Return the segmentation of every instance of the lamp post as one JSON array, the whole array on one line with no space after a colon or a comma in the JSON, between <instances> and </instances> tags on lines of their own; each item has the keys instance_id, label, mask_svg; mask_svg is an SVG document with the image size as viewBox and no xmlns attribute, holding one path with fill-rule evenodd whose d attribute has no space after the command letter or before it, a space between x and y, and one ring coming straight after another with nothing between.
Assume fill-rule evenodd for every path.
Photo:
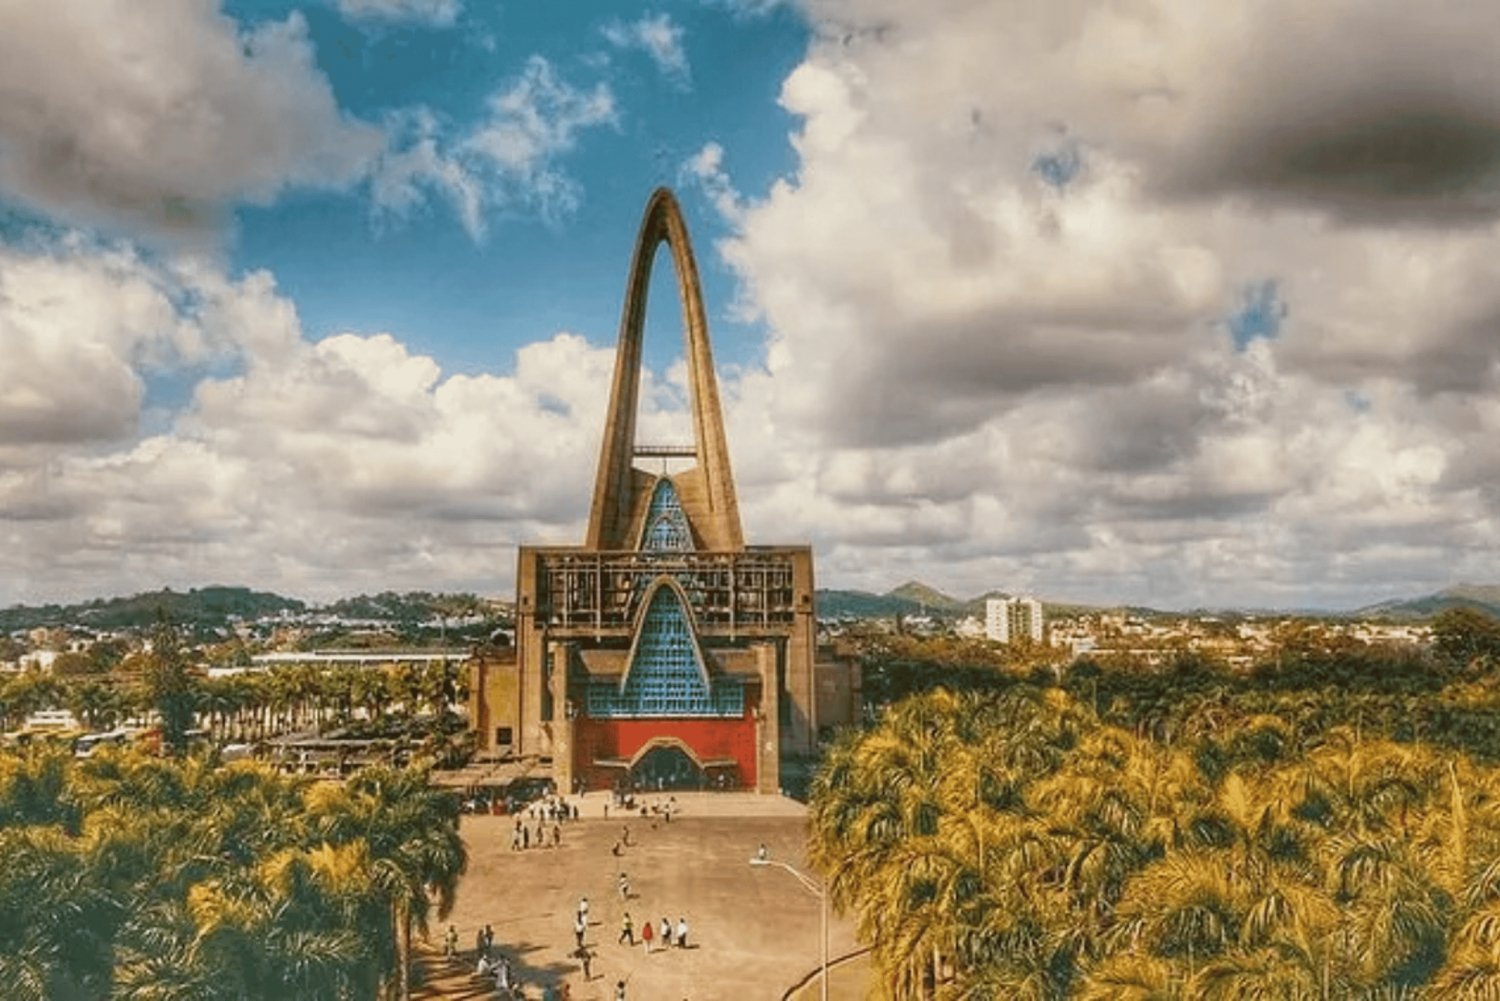
<instances>
[{"instance_id":1,"label":"lamp post","mask_svg":"<svg viewBox=\"0 0 1500 1001\"><path fill-rule=\"evenodd\" d=\"M828 903L826 887L811 878L785 862L770 858L763 844L755 856L748 861L751 866L774 866L782 869L791 874L806 889L820 899L821 935L820 984L820 1001L828 1001Z\"/></svg>"}]
</instances>

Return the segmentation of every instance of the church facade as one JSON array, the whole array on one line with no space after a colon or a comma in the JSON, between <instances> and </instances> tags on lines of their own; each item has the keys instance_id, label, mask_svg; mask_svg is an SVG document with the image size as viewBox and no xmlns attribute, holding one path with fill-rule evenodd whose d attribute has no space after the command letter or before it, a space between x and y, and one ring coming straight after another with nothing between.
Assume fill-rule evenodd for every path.
<instances>
[{"instance_id":1,"label":"church facade","mask_svg":"<svg viewBox=\"0 0 1500 1001\"><path fill-rule=\"evenodd\" d=\"M559 789L702 787L779 790L783 757L813 753L820 725L846 719L819 721L812 551L805 545L747 545L743 536L696 264L681 211L671 192L660 188L650 197L637 239L624 303L616 362L587 531L581 546L521 546L518 554L514 649L476 657L471 678L471 718L483 754L548 760ZM672 253L684 323L693 433L692 442L656 443L637 441L636 422L646 305L654 256L663 241Z\"/></svg>"}]
</instances>

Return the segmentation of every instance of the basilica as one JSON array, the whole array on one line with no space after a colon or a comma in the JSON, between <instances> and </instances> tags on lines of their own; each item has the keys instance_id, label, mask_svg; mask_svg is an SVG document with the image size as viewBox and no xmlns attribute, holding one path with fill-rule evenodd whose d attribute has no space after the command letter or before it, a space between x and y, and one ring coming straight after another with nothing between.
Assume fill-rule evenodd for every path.
<instances>
[{"instance_id":1,"label":"basilica","mask_svg":"<svg viewBox=\"0 0 1500 1001\"><path fill-rule=\"evenodd\" d=\"M854 699L847 667L817 654L812 550L808 545L747 545L743 535L697 268L681 209L670 191L660 188L650 197L638 235L625 295L615 367L586 536L580 546L521 546L518 555L514 645L477 656L472 666L470 717L482 756L543 761L559 789L687 788L781 790L784 761L814 753L820 731L850 721ZM644 325L653 258L664 241L672 254L684 324L693 434L691 442L641 442L636 433Z\"/></svg>"}]
</instances>

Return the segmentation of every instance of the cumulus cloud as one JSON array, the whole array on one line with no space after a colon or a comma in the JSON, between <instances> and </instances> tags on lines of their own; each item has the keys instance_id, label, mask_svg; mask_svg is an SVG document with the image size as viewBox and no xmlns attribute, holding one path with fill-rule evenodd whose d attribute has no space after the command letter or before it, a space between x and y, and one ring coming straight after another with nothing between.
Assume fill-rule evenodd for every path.
<instances>
[{"instance_id":1,"label":"cumulus cloud","mask_svg":"<svg viewBox=\"0 0 1500 1001\"><path fill-rule=\"evenodd\" d=\"M461 0L339 0L339 10L346 17L356 21L395 23L413 23L430 25L436 27L448 27L455 24L462 9Z\"/></svg>"},{"instance_id":2,"label":"cumulus cloud","mask_svg":"<svg viewBox=\"0 0 1500 1001\"><path fill-rule=\"evenodd\" d=\"M0 192L64 220L160 234L190 235L214 228L229 207L242 202L265 203L290 186L343 187L356 181L382 144L378 130L341 115L326 78L317 68L305 21L299 13L246 30L201 0L163 0L147 4L106 0L82 5L0 4Z\"/></svg>"},{"instance_id":3,"label":"cumulus cloud","mask_svg":"<svg viewBox=\"0 0 1500 1001\"><path fill-rule=\"evenodd\" d=\"M914 575L965 594L998 587L1084 601L1337 607L1495 574L1500 536L1500 279L1486 145L1495 86L1469 6L1430 4L1418 25L1396 4L1340 4L1314 12L1273 3L1230 14L1180 0L1052 5L809 0L816 38L780 95L794 117L795 170L764 193L742 193L733 180L734 150L706 143L681 171L730 229L716 247L741 280L741 302L768 331L763 363L726 373L721 385L747 534L753 542L813 541L822 583L883 588ZM232 276L199 261L150 262L120 249L80 243L8 250L0 260L0 336L9 386L0 396L0 588L53 595L234 578L317 596L388 586L507 587L517 541L576 541L586 509L612 353L565 332L523 347L508 375L450 375L390 334L349 332L313 342L268 274ZM607 86L578 87L538 58L490 99L484 121L463 132L420 108L388 123L399 139L373 180L377 201L395 216L446 199L476 237L497 208L565 212L578 192L560 164L590 128L610 127L618 114ZM645 387L642 438L681 438L681 367ZM157 426L141 418L149 377L163 368L194 380L192 400ZM67 331L67 356L38 333Z\"/></svg>"},{"instance_id":4,"label":"cumulus cloud","mask_svg":"<svg viewBox=\"0 0 1500 1001\"><path fill-rule=\"evenodd\" d=\"M580 185L558 162L578 145L580 134L589 129L617 125L618 114L612 89L602 81L585 90L570 83L544 57L532 55L519 75L488 98L485 115L463 132L445 126L429 108L408 109L390 116L391 145L372 177L372 199L378 212L400 219L425 206L433 193L450 203L470 236L477 240L485 237L490 212L525 208L553 221L575 211L583 194Z\"/></svg>"},{"instance_id":5,"label":"cumulus cloud","mask_svg":"<svg viewBox=\"0 0 1500 1001\"><path fill-rule=\"evenodd\" d=\"M35 597L94 594L230 580L277 587L289 593L329 597L361 589L442 584L498 592L510 581L517 541L577 542L583 532L614 352L565 332L522 346L508 375L451 375L389 333L342 333L314 341L302 330L294 308L264 271L234 277L201 260L149 261L127 251L71 243L0 254L0 349L7 361L0 401L0 604ZM145 376L158 369L179 373L194 385L189 399L156 431L141 422ZM679 391L648 373L643 384L642 435L676 441Z\"/></svg>"},{"instance_id":6,"label":"cumulus cloud","mask_svg":"<svg viewBox=\"0 0 1500 1001\"><path fill-rule=\"evenodd\" d=\"M664 76L676 86L687 88L691 83L690 66L683 43L684 31L667 13L645 14L640 19L629 23L618 20L611 21L602 30L607 41L615 47L625 49L638 49L646 53Z\"/></svg>"},{"instance_id":7,"label":"cumulus cloud","mask_svg":"<svg viewBox=\"0 0 1500 1001\"><path fill-rule=\"evenodd\" d=\"M179 313L170 284L148 270L134 254L121 250L89 251L77 238L48 252L30 254L0 247L0 357L6 358L6 377L0 388L0 448L32 444L75 444L129 437L136 421L145 389L139 370L163 365L172 359L195 359L205 348L196 325Z\"/></svg>"},{"instance_id":8,"label":"cumulus cloud","mask_svg":"<svg viewBox=\"0 0 1500 1001\"><path fill-rule=\"evenodd\" d=\"M684 169L735 232L720 248L770 332L765 369L736 384L735 448L762 492L748 494L744 509L760 525L798 525L821 545L823 574L876 586L923 575L960 590L1031 587L1053 595L1177 604L1345 605L1395 591L1492 576L1500 538L1493 396L1500 383L1492 141L1500 84L1470 6L1340 5L1313 13L1276 3L1228 16L1175 0L1125 6L1081 1L1058 8L952 1L914 6L887 0L811 0L816 41L782 88L781 103L798 118L795 172L758 199L737 198L720 149L706 146Z\"/></svg>"}]
</instances>

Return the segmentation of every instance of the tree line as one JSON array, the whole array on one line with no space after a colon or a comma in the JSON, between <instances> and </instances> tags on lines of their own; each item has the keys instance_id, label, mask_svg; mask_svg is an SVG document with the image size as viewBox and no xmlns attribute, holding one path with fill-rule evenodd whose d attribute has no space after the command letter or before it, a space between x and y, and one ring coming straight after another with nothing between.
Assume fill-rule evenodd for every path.
<instances>
[{"instance_id":1,"label":"tree line","mask_svg":"<svg viewBox=\"0 0 1500 1001\"><path fill-rule=\"evenodd\" d=\"M1255 716L1275 715L1285 723L1300 747L1317 740L1332 727L1346 724L1359 733L1403 742L1424 741L1463 752L1486 762L1500 761L1500 621L1477 611L1459 607L1434 619L1432 647L1367 645L1345 638L1330 638L1298 622L1282 628L1274 651L1244 670L1192 651L1181 649L1159 666L1149 666L1127 656L1085 656L1066 664L1058 651L1045 648L1010 650L981 643L885 636L866 644L861 653L864 697L872 715L909 695L933 689L1002 693L1010 690L1056 687L1090 708L1102 722L1169 744L1212 736Z\"/></svg>"},{"instance_id":2,"label":"tree line","mask_svg":"<svg viewBox=\"0 0 1500 1001\"><path fill-rule=\"evenodd\" d=\"M154 632L151 652L90 661L88 670L25 671L0 684L0 726L9 731L18 728L30 714L45 709L68 709L87 728L100 731L153 711L162 722L168 744L179 749L184 732L202 725L218 741L252 741L291 731L349 724L361 714L365 720L411 725L417 719L432 721L442 729L448 708L467 699L467 684L459 665L396 663L384 668L306 664L211 678L193 668L198 654L184 647L174 629L160 628ZM457 727L456 719L447 718L446 729Z\"/></svg>"}]
</instances>

